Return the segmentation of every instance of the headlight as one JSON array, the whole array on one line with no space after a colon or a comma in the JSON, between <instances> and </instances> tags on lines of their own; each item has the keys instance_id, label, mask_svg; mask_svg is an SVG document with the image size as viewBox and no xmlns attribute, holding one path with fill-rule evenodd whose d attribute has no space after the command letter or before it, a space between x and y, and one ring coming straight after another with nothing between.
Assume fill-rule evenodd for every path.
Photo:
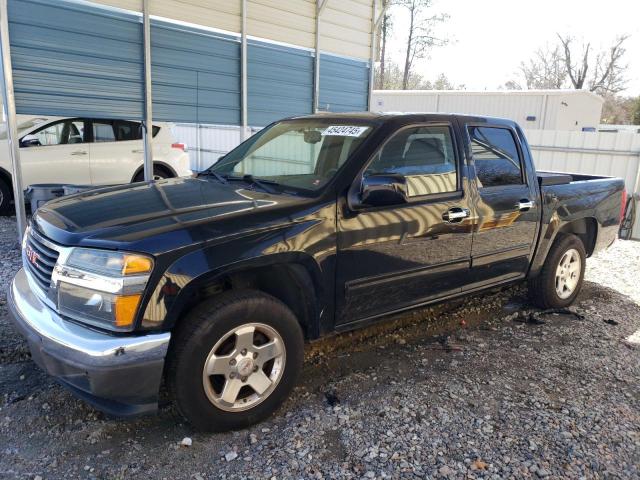
<instances>
[{"instance_id":1,"label":"headlight","mask_svg":"<svg viewBox=\"0 0 640 480\"><path fill-rule=\"evenodd\" d=\"M153 260L145 255L84 248L73 248L65 258L60 258L53 272L52 279L57 291L57 306L60 313L85 323L112 330L127 331L132 329L136 313L145 287L153 267Z\"/></svg>"}]
</instances>

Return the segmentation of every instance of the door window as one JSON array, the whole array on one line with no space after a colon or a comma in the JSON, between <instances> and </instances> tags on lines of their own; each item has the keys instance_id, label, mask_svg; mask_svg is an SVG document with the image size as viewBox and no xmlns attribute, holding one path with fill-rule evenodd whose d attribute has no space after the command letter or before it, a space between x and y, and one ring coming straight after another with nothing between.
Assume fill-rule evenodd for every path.
<instances>
[{"instance_id":1,"label":"door window","mask_svg":"<svg viewBox=\"0 0 640 480\"><path fill-rule=\"evenodd\" d=\"M477 176L480 187L489 187L524 184L520 158L514 137L510 129L494 127L468 127L471 144L471 149Z\"/></svg>"},{"instance_id":2,"label":"door window","mask_svg":"<svg viewBox=\"0 0 640 480\"><path fill-rule=\"evenodd\" d=\"M47 146L69 144L83 143L84 133L84 122L81 120L62 120L49 125L33 133L24 136L21 141L21 146L25 147L36 146Z\"/></svg>"},{"instance_id":3,"label":"door window","mask_svg":"<svg viewBox=\"0 0 640 480\"><path fill-rule=\"evenodd\" d=\"M139 122L120 120L111 121L107 120L93 120L93 136L94 142L106 142L123 141L142 140L142 128ZM161 127L153 126L153 138L158 134Z\"/></svg>"},{"instance_id":4,"label":"door window","mask_svg":"<svg viewBox=\"0 0 640 480\"><path fill-rule=\"evenodd\" d=\"M366 170L365 175L386 173L403 175L407 181L409 196L418 196L441 193L453 192L457 190L457 171L451 131L448 126L425 126L405 129L399 132L387 142Z\"/></svg>"},{"instance_id":5,"label":"door window","mask_svg":"<svg viewBox=\"0 0 640 480\"><path fill-rule=\"evenodd\" d=\"M93 121L93 141L97 143L104 142L114 142L116 138L115 135L113 122L107 122Z\"/></svg>"}]
</instances>

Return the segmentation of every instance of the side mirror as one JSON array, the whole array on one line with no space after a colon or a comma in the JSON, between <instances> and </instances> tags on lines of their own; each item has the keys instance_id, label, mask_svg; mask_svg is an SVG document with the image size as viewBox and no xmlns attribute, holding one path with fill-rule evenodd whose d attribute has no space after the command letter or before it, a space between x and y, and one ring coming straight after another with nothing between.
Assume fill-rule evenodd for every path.
<instances>
[{"instance_id":1,"label":"side mirror","mask_svg":"<svg viewBox=\"0 0 640 480\"><path fill-rule=\"evenodd\" d=\"M363 177L361 185L360 198L362 206L382 206L397 205L407 203L408 199L408 190L406 178L398 174L373 174Z\"/></svg>"},{"instance_id":2,"label":"side mirror","mask_svg":"<svg viewBox=\"0 0 640 480\"><path fill-rule=\"evenodd\" d=\"M24 139L20 142L20 146L23 147L28 147L41 146L39 139L35 138L31 138L29 139Z\"/></svg>"}]
</instances>

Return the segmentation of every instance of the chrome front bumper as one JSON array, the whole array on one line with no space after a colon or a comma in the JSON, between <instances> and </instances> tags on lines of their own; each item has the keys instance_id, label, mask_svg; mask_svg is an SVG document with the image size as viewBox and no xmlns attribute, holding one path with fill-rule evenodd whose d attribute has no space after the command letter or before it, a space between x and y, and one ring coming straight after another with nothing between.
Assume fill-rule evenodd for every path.
<instances>
[{"instance_id":1,"label":"chrome front bumper","mask_svg":"<svg viewBox=\"0 0 640 480\"><path fill-rule=\"evenodd\" d=\"M159 386L170 339L170 332L137 336L115 336L93 330L64 320L34 294L27 274L22 268L13 279L8 295L8 303L17 327L27 339L33 360L48 373L58 378L75 393L107 413L122 416L134 415L154 411L157 407Z\"/></svg>"}]
</instances>

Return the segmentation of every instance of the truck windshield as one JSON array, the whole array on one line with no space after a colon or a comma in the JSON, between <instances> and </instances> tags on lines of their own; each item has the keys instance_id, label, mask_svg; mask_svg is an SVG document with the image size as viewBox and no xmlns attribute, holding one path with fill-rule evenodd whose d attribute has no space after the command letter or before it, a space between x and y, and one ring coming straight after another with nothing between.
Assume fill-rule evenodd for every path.
<instances>
[{"instance_id":1,"label":"truck windshield","mask_svg":"<svg viewBox=\"0 0 640 480\"><path fill-rule=\"evenodd\" d=\"M251 179L303 190L317 191L330 180L369 134L373 128L373 124L365 122L315 118L290 120L279 122L261 131L223 157L214 165L208 171L226 179Z\"/></svg>"}]
</instances>

